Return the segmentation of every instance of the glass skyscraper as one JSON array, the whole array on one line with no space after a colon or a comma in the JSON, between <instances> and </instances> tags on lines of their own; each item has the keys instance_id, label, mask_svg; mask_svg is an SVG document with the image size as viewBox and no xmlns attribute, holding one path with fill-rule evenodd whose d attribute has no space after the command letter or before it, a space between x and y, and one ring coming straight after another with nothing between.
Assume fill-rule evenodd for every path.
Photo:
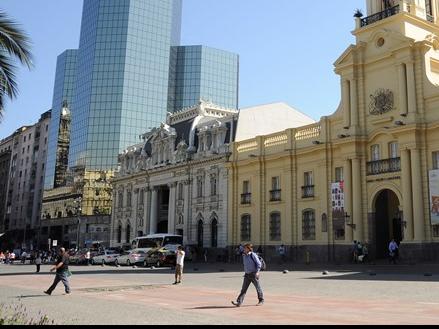
<instances>
[{"instance_id":1,"label":"glass skyscraper","mask_svg":"<svg viewBox=\"0 0 439 329\"><path fill-rule=\"evenodd\" d=\"M76 95L73 103L71 143L69 157L69 166L84 165L90 169L108 169L117 167L117 153L136 142L147 127L159 124L166 116L171 58L171 47L179 44L180 40L182 0L85 0L84 3L77 69Z\"/></svg>"},{"instance_id":2,"label":"glass skyscraper","mask_svg":"<svg viewBox=\"0 0 439 329\"><path fill-rule=\"evenodd\" d=\"M88 170L112 170L117 168L118 154L129 146L139 142L139 136L152 127L156 127L166 119L167 112L174 112L196 104L201 99L229 108L238 108L238 82L239 60L238 55L202 46L180 46L182 10L182 0L84 0L79 50L64 52L58 60L53 106L54 112L51 126L45 188L50 189L56 187L55 181L57 164L56 155L60 115L63 102L67 101L71 114L71 125L68 166L84 165Z\"/></svg>"},{"instance_id":3,"label":"glass skyscraper","mask_svg":"<svg viewBox=\"0 0 439 329\"><path fill-rule=\"evenodd\" d=\"M60 145L58 143L60 132L62 128L61 124L63 105L67 105L70 109L73 102L76 79L77 50L67 50L58 56L57 63L54 89L52 107L52 114L49 128L48 149L45 176L45 188L48 189L56 187L55 178L56 174L55 172L59 164L60 159L58 158ZM64 173L58 173L58 175L62 175Z\"/></svg>"},{"instance_id":4,"label":"glass skyscraper","mask_svg":"<svg viewBox=\"0 0 439 329\"><path fill-rule=\"evenodd\" d=\"M173 108L172 113L183 108L192 106L202 99L223 107L233 109L238 109L239 58L238 55L229 52L199 45L201 46L184 46L174 47L173 51L177 54L175 73L175 81L173 87L170 91L171 103Z\"/></svg>"}]
</instances>

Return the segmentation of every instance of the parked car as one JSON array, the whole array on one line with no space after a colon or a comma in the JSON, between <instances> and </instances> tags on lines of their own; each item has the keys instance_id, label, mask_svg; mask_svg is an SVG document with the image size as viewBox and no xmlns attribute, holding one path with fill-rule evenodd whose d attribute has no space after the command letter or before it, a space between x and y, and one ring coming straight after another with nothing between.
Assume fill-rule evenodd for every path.
<instances>
[{"instance_id":1,"label":"parked car","mask_svg":"<svg viewBox=\"0 0 439 329\"><path fill-rule=\"evenodd\" d=\"M72 264L78 265L87 264L86 253L87 253L87 249L84 249L77 252L72 256L69 257L69 262ZM92 260L99 252L96 250L90 250L90 256Z\"/></svg>"},{"instance_id":2,"label":"parked car","mask_svg":"<svg viewBox=\"0 0 439 329\"><path fill-rule=\"evenodd\" d=\"M116 258L115 263L117 265L125 265L129 266L139 264L144 264L145 259L147 251L140 249L135 249L128 252L123 253L123 254Z\"/></svg>"},{"instance_id":3,"label":"parked car","mask_svg":"<svg viewBox=\"0 0 439 329\"><path fill-rule=\"evenodd\" d=\"M167 247L156 249L150 250L147 254L144 263L144 267L152 265L156 267L171 266L176 266L176 246L165 246Z\"/></svg>"},{"instance_id":4,"label":"parked car","mask_svg":"<svg viewBox=\"0 0 439 329\"><path fill-rule=\"evenodd\" d=\"M113 250L105 250L101 252L100 252L94 257L92 259L92 263L93 265L100 264L104 265L108 264L112 264L115 263L116 259L116 258L120 256L120 254Z\"/></svg>"}]
</instances>

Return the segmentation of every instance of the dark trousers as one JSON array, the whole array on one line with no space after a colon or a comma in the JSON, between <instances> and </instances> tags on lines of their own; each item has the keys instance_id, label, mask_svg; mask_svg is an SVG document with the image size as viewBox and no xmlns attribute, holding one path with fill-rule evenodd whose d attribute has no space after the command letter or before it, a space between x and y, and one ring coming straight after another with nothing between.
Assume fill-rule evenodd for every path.
<instances>
[{"instance_id":1,"label":"dark trousers","mask_svg":"<svg viewBox=\"0 0 439 329\"><path fill-rule=\"evenodd\" d=\"M259 301L263 301L264 299L263 292L259 281L256 277L256 273L251 273L249 274L245 274L242 289L237 301L238 304L242 304L244 301L244 299L250 285L251 283L255 286L258 296Z\"/></svg>"},{"instance_id":2,"label":"dark trousers","mask_svg":"<svg viewBox=\"0 0 439 329\"><path fill-rule=\"evenodd\" d=\"M37 264L36 267L36 273L40 273L40 269L41 265Z\"/></svg>"},{"instance_id":3,"label":"dark trousers","mask_svg":"<svg viewBox=\"0 0 439 329\"><path fill-rule=\"evenodd\" d=\"M56 275L54 281L52 285L48 290L49 293L52 293L55 289L59 282L62 282L65 288L65 292L68 293L70 293L70 288L68 279L67 275L67 271L62 271L64 272L56 273Z\"/></svg>"}]
</instances>

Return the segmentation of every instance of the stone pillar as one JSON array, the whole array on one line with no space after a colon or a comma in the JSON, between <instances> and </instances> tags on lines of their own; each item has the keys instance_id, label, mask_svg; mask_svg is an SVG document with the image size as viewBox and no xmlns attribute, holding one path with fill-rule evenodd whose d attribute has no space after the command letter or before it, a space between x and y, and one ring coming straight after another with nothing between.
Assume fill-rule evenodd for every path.
<instances>
[{"instance_id":1,"label":"stone pillar","mask_svg":"<svg viewBox=\"0 0 439 329\"><path fill-rule=\"evenodd\" d=\"M344 118L344 126L345 128L349 128L351 123L350 122L351 109L350 92L350 84L348 80L344 79L342 82L342 92L343 108L344 114L343 112Z\"/></svg>"},{"instance_id":2,"label":"stone pillar","mask_svg":"<svg viewBox=\"0 0 439 329\"><path fill-rule=\"evenodd\" d=\"M175 212L176 206L175 208L176 200L176 183L172 183L168 185L170 189L169 203L168 216L168 233L171 234L175 234Z\"/></svg>"},{"instance_id":3,"label":"stone pillar","mask_svg":"<svg viewBox=\"0 0 439 329\"><path fill-rule=\"evenodd\" d=\"M413 210L414 232L414 241L420 242L425 239L424 210L423 194L422 183L422 178L421 157L420 150L414 148L411 152L412 185L413 201Z\"/></svg>"},{"instance_id":4,"label":"stone pillar","mask_svg":"<svg viewBox=\"0 0 439 329\"><path fill-rule=\"evenodd\" d=\"M150 216L151 210L150 212L151 206L151 191L148 186L145 190L145 197L144 214L143 214L145 219L146 219L142 228L145 233L148 232L148 228L150 227Z\"/></svg>"},{"instance_id":5,"label":"stone pillar","mask_svg":"<svg viewBox=\"0 0 439 329\"><path fill-rule=\"evenodd\" d=\"M185 182L184 202L184 244L186 244L190 243L191 239L190 230L191 225L190 212L190 201L191 185L189 181Z\"/></svg>"},{"instance_id":6,"label":"stone pillar","mask_svg":"<svg viewBox=\"0 0 439 329\"><path fill-rule=\"evenodd\" d=\"M400 112L401 113L399 114L404 115L408 114L407 91L407 82L406 67L404 63L402 63L398 65L398 69L399 91Z\"/></svg>"},{"instance_id":7,"label":"stone pillar","mask_svg":"<svg viewBox=\"0 0 439 329\"><path fill-rule=\"evenodd\" d=\"M403 205L403 220L407 225L405 229L404 240L407 241L413 241L413 217L412 182L412 178L410 162L410 150L404 150L401 152L402 178L402 183Z\"/></svg>"},{"instance_id":8,"label":"stone pillar","mask_svg":"<svg viewBox=\"0 0 439 329\"><path fill-rule=\"evenodd\" d=\"M353 190L352 197L352 207L353 205L352 221L356 226L354 232L354 240L360 241L364 242L363 229L362 206L361 169L361 162L358 158L356 159L352 159L352 179L353 183L352 190Z\"/></svg>"},{"instance_id":9,"label":"stone pillar","mask_svg":"<svg viewBox=\"0 0 439 329\"><path fill-rule=\"evenodd\" d=\"M414 68L414 63L412 62L408 62L410 63L406 63L407 81L407 86L408 112L411 114L417 114L416 95L415 77Z\"/></svg>"},{"instance_id":10,"label":"stone pillar","mask_svg":"<svg viewBox=\"0 0 439 329\"><path fill-rule=\"evenodd\" d=\"M156 234L158 227L158 190L155 186L152 190L151 205L150 227L150 234Z\"/></svg>"},{"instance_id":11,"label":"stone pillar","mask_svg":"<svg viewBox=\"0 0 439 329\"><path fill-rule=\"evenodd\" d=\"M344 169L345 173L344 182L345 204L345 212L352 218L353 214L352 213L353 208L352 207L352 168L351 161L352 160L348 159L345 164ZM353 241L353 235L352 228L348 226L346 226L346 240L349 242Z\"/></svg>"},{"instance_id":12,"label":"stone pillar","mask_svg":"<svg viewBox=\"0 0 439 329\"><path fill-rule=\"evenodd\" d=\"M350 93L351 107L350 105L351 113L351 125L355 127L359 126L359 114L358 107L357 86L357 81L353 78L350 82Z\"/></svg>"}]
</instances>

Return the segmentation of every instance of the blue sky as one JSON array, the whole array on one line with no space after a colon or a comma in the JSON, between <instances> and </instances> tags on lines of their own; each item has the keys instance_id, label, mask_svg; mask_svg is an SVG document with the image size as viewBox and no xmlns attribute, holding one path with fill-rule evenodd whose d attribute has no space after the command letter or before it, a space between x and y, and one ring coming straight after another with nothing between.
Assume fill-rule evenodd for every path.
<instances>
[{"instance_id":1,"label":"blue sky","mask_svg":"<svg viewBox=\"0 0 439 329\"><path fill-rule=\"evenodd\" d=\"M332 114L340 103L340 83L332 65L348 46L355 41L351 33L355 24L353 16L355 8L365 8L365 0L300 1L296 0L184 0L182 35L182 45L201 44L234 52L240 54L240 108L280 101L287 103L317 120L322 116ZM15 101L6 103L6 113L0 125L0 139L5 137L21 126L36 123L41 113L51 108L57 56L65 50L78 47L83 0L1 0L0 9L5 11L24 28L32 39L35 58L35 67L31 72L21 67L18 73L20 94Z\"/></svg>"}]
</instances>

